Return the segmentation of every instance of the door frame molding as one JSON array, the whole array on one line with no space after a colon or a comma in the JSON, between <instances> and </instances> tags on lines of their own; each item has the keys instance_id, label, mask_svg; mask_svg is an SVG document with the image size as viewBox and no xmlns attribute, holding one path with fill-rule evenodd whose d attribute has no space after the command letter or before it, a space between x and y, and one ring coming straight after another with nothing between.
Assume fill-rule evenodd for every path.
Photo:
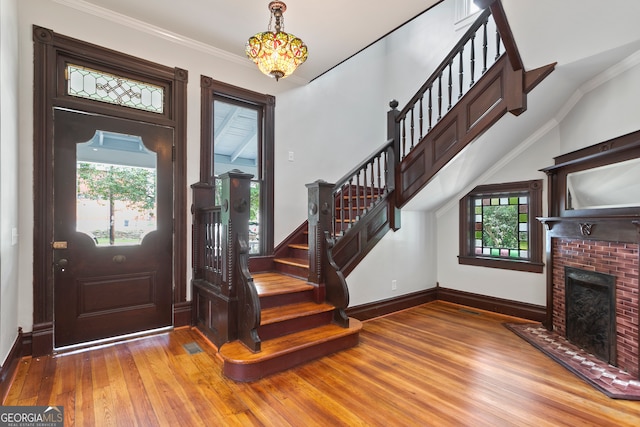
<instances>
[{"instance_id":1,"label":"door frame molding","mask_svg":"<svg viewBox=\"0 0 640 427\"><path fill-rule=\"evenodd\" d=\"M258 167L262 170L264 183L260 212L260 218L267 218L266 223L261 225L264 229L261 245L261 255L256 257L273 255L274 245L274 151L275 132L274 127L275 104L276 98L272 95L263 94L215 80L209 76L200 75L201 95L201 128L200 151L200 182L194 186L214 186L214 173L213 166L215 162L213 141L214 129L213 117L214 113L213 103L216 99L228 102L237 102L241 104L250 105L259 110L262 121L261 128L262 133L260 141L261 162Z\"/></svg>"},{"instance_id":2,"label":"door frame molding","mask_svg":"<svg viewBox=\"0 0 640 427\"><path fill-rule=\"evenodd\" d=\"M173 325L178 326L188 325L191 321L191 304L186 299L186 240L187 236L186 147L186 105L188 73L185 69L168 67L55 33L51 30L33 25L34 54L34 159L34 166L33 307L32 356L51 354L53 350L53 257L51 245L53 238L53 107L67 108L172 127L174 131L174 206ZM164 87L165 93L165 108L162 114L147 112L126 107L77 98L67 95L64 80L65 64L68 60L136 80L148 82Z\"/></svg>"}]
</instances>

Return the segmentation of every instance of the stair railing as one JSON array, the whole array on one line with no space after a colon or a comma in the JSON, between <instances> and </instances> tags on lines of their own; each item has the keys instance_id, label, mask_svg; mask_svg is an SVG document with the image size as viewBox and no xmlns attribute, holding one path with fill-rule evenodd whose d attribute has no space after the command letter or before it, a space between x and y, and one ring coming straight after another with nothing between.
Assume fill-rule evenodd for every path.
<instances>
[{"instance_id":1,"label":"stair railing","mask_svg":"<svg viewBox=\"0 0 640 427\"><path fill-rule=\"evenodd\" d=\"M201 183L193 186L193 281L194 296L193 321L218 347L227 342L239 339L249 348L254 351L260 351L261 342L257 332L260 321L260 304L256 288L248 268L249 246L249 212L251 175L235 170L221 175L220 206L214 204L214 185Z\"/></svg>"},{"instance_id":2,"label":"stair railing","mask_svg":"<svg viewBox=\"0 0 640 427\"><path fill-rule=\"evenodd\" d=\"M427 80L397 116L396 121L400 138L398 160L402 161L406 156L427 134L435 125L501 56L504 49L500 35L492 18L491 8L486 8ZM489 31L490 27L495 34L490 38Z\"/></svg>"},{"instance_id":3,"label":"stair railing","mask_svg":"<svg viewBox=\"0 0 640 427\"><path fill-rule=\"evenodd\" d=\"M396 161L394 141L389 140L343 177L335 185L321 180L308 184L309 268L309 282L324 286L325 299L335 306L334 321L343 326L348 326L348 319L344 311L349 302L348 291L344 278L355 264L348 265L352 262L357 263L370 249L391 224L395 224L394 215L389 213L389 209L395 212L392 194L395 188L395 173ZM353 252L349 248L357 247L356 251L345 258L343 248L348 247L347 252ZM343 238L351 235L353 245ZM366 215L367 221L361 222Z\"/></svg>"}]
</instances>

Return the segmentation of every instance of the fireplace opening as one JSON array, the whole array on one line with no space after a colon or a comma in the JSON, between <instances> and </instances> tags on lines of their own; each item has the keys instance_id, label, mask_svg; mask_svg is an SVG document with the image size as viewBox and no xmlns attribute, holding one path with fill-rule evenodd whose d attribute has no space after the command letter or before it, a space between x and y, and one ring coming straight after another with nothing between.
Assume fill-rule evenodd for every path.
<instances>
[{"instance_id":1,"label":"fireplace opening","mask_svg":"<svg viewBox=\"0 0 640 427\"><path fill-rule=\"evenodd\" d=\"M607 274L565 266L565 296L566 318L566 339L609 364L616 366L616 345L615 276Z\"/></svg>"}]
</instances>

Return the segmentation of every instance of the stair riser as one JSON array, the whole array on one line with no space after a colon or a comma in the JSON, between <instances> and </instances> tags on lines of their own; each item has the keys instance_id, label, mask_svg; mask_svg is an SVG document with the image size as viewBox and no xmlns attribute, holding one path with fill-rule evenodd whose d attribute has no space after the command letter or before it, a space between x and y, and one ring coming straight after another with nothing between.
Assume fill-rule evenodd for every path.
<instances>
[{"instance_id":1,"label":"stair riser","mask_svg":"<svg viewBox=\"0 0 640 427\"><path fill-rule=\"evenodd\" d=\"M276 295L260 297L260 305L262 309L291 304L303 302L310 302L315 301L313 289L308 291L291 293Z\"/></svg>"},{"instance_id":2,"label":"stair riser","mask_svg":"<svg viewBox=\"0 0 640 427\"><path fill-rule=\"evenodd\" d=\"M276 262L275 265L275 271L293 276L304 280L308 279L309 272L308 268L295 266L287 264L284 264Z\"/></svg>"},{"instance_id":3,"label":"stair riser","mask_svg":"<svg viewBox=\"0 0 640 427\"><path fill-rule=\"evenodd\" d=\"M269 375L289 369L293 367L357 345L359 340L359 334L355 333L342 336L333 340L321 342L309 347L303 348L281 356L258 361L255 363L248 363L238 364L227 361L225 361L223 369L224 375L233 380L244 382L254 381Z\"/></svg>"},{"instance_id":4,"label":"stair riser","mask_svg":"<svg viewBox=\"0 0 640 427\"><path fill-rule=\"evenodd\" d=\"M289 248L289 257L303 259L308 259L308 250L304 249L294 248Z\"/></svg>"},{"instance_id":5,"label":"stair riser","mask_svg":"<svg viewBox=\"0 0 640 427\"><path fill-rule=\"evenodd\" d=\"M290 319L266 325L260 326L258 330L258 334L262 341L283 336L292 333L328 324L332 321L333 311L318 313Z\"/></svg>"}]
</instances>

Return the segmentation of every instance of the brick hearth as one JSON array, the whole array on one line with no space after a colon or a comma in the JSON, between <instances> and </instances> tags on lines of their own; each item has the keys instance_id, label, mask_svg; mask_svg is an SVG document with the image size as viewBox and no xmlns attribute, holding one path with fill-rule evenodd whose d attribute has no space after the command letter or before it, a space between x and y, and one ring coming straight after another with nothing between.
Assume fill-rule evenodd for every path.
<instances>
[{"instance_id":1,"label":"brick hearth","mask_svg":"<svg viewBox=\"0 0 640 427\"><path fill-rule=\"evenodd\" d=\"M553 277L553 329L562 336L566 336L565 313L565 286L564 267L568 266L612 275L616 277L617 366L639 379L639 292L638 275L639 271L638 244L561 238L552 238Z\"/></svg>"}]
</instances>

